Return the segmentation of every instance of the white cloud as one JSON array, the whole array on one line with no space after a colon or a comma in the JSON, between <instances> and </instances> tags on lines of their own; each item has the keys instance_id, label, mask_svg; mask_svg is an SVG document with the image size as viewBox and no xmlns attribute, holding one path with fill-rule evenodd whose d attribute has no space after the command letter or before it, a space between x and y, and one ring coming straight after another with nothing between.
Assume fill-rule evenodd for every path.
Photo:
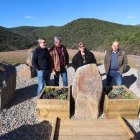
<instances>
[{"instance_id":1,"label":"white cloud","mask_svg":"<svg viewBox=\"0 0 140 140\"><path fill-rule=\"evenodd\" d=\"M26 16L23 18L28 19L34 19L34 17L32 16Z\"/></svg>"},{"instance_id":2,"label":"white cloud","mask_svg":"<svg viewBox=\"0 0 140 140\"><path fill-rule=\"evenodd\" d=\"M128 19L136 19L136 17L134 16L127 16Z\"/></svg>"}]
</instances>

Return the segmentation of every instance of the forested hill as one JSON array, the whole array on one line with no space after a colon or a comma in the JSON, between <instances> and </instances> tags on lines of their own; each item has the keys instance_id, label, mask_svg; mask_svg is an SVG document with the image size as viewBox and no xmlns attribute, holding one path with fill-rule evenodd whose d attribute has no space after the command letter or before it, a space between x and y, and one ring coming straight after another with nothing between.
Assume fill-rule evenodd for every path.
<instances>
[{"instance_id":1,"label":"forested hill","mask_svg":"<svg viewBox=\"0 0 140 140\"><path fill-rule=\"evenodd\" d=\"M120 41L122 49L127 51L128 53L135 54L140 54L140 26L131 26L118 24L100 20L96 19L80 18L82 19L75 20L63 26L59 27L54 26L44 27L33 27L27 26L12 28L6 28L0 27L0 50L3 51L21 49L29 48L35 42L38 37L43 37L47 38L48 46L51 46L53 42L53 37L57 35L60 35L63 39L63 44L67 46L69 48L75 48L77 43L80 41L84 41L88 49L99 50L103 51L108 48L110 47L111 43L115 40Z\"/></svg>"},{"instance_id":2,"label":"forested hill","mask_svg":"<svg viewBox=\"0 0 140 140\"><path fill-rule=\"evenodd\" d=\"M4 27L0 27L0 51L9 51L13 50L26 49L31 47L34 43L36 39L35 36L27 37L31 35L28 35L28 36L24 34L25 35L22 35L12 32L11 29L5 28Z\"/></svg>"}]
</instances>

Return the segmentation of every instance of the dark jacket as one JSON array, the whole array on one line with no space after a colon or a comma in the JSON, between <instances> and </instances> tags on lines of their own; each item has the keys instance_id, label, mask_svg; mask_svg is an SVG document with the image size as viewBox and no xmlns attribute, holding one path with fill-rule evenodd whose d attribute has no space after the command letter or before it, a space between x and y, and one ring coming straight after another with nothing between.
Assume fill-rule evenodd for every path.
<instances>
[{"instance_id":1,"label":"dark jacket","mask_svg":"<svg viewBox=\"0 0 140 140\"><path fill-rule=\"evenodd\" d=\"M35 69L38 70L51 70L51 57L47 48L44 48L44 49L40 47L38 47L34 50L33 54L32 63Z\"/></svg>"},{"instance_id":2,"label":"dark jacket","mask_svg":"<svg viewBox=\"0 0 140 140\"><path fill-rule=\"evenodd\" d=\"M96 63L96 60L94 54L88 50L86 50L85 55L85 63L83 63L83 59L80 51L78 51L75 55L72 60L72 65L75 70L79 69L78 68L87 64Z\"/></svg>"},{"instance_id":3,"label":"dark jacket","mask_svg":"<svg viewBox=\"0 0 140 140\"><path fill-rule=\"evenodd\" d=\"M55 46L51 47L49 51L53 62L53 66L52 70L59 71L60 71L60 64L59 55L57 51ZM61 45L62 49L62 55L64 55L64 66L65 66L69 64L69 56L67 50L65 46Z\"/></svg>"},{"instance_id":4,"label":"dark jacket","mask_svg":"<svg viewBox=\"0 0 140 140\"><path fill-rule=\"evenodd\" d=\"M123 74L124 73L127 66L127 62L128 62L126 53L124 51L120 50L118 52L118 66L119 64L118 68L120 73ZM111 50L107 51L107 52L104 59L104 64L106 73L108 74L110 70L111 62L112 54L112 50Z\"/></svg>"}]
</instances>

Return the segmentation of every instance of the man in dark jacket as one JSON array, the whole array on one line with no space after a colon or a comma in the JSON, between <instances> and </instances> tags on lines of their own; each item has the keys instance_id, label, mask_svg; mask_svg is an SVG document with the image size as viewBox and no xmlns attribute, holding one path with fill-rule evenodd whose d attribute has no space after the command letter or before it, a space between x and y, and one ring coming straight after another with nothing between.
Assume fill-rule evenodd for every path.
<instances>
[{"instance_id":1,"label":"man in dark jacket","mask_svg":"<svg viewBox=\"0 0 140 140\"><path fill-rule=\"evenodd\" d=\"M37 95L39 96L44 86L49 86L50 79L51 69L51 57L47 48L46 47L46 40L43 38L39 38L38 41L39 47L36 48L33 53L32 63L34 67L37 71L38 85Z\"/></svg>"},{"instance_id":2,"label":"man in dark jacket","mask_svg":"<svg viewBox=\"0 0 140 140\"><path fill-rule=\"evenodd\" d=\"M95 63L96 65L96 60L94 54L88 50L86 48L83 42L79 42L78 47L79 50L75 55L72 60L72 65L76 71L79 67L86 65L87 64Z\"/></svg>"},{"instance_id":3,"label":"man in dark jacket","mask_svg":"<svg viewBox=\"0 0 140 140\"><path fill-rule=\"evenodd\" d=\"M54 84L55 86L59 86L59 75L61 75L63 82L63 86L68 86L67 70L67 67L69 63L69 57L66 47L62 45L62 40L61 38L56 36L55 38L54 36L54 46L50 48L50 53L53 63L52 72L54 76Z\"/></svg>"},{"instance_id":4,"label":"man in dark jacket","mask_svg":"<svg viewBox=\"0 0 140 140\"><path fill-rule=\"evenodd\" d=\"M114 79L115 85L122 85L122 75L125 70L127 66L127 56L125 52L120 50L119 47L119 42L116 41L112 43L112 47L111 51L108 51L105 56L104 63L105 68L107 76L106 83L107 86L110 86L113 79Z\"/></svg>"}]
</instances>

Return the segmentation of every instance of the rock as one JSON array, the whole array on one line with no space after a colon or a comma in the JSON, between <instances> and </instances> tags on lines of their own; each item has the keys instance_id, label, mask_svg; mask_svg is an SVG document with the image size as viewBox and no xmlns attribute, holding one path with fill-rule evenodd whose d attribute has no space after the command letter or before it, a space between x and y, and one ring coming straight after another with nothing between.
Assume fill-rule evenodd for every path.
<instances>
[{"instance_id":1,"label":"rock","mask_svg":"<svg viewBox=\"0 0 140 140\"><path fill-rule=\"evenodd\" d=\"M97 118L99 114L100 106L100 102L102 94L102 88L103 90L102 81L99 72L99 71L96 65L94 64L89 64L84 66L83 66L77 69L76 74L73 85L73 97L75 101L75 117L78 118Z\"/></svg>"},{"instance_id":2,"label":"rock","mask_svg":"<svg viewBox=\"0 0 140 140\"><path fill-rule=\"evenodd\" d=\"M2 109L3 108L13 100L15 96L16 82L16 71L15 67L9 64L2 62L0 62L0 109Z\"/></svg>"},{"instance_id":3,"label":"rock","mask_svg":"<svg viewBox=\"0 0 140 140\"><path fill-rule=\"evenodd\" d=\"M33 66L32 63L32 58L34 49L30 48L28 51L28 56L26 62L27 65L32 66Z\"/></svg>"},{"instance_id":4,"label":"rock","mask_svg":"<svg viewBox=\"0 0 140 140\"><path fill-rule=\"evenodd\" d=\"M19 71L18 72L18 76L25 79L28 79L32 78L36 76L36 70L32 67L25 64L21 64L20 67Z\"/></svg>"},{"instance_id":5,"label":"rock","mask_svg":"<svg viewBox=\"0 0 140 140\"><path fill-rule=\"evenodd\" d=\"M28 56L26 62L27 65L30 66L31 75L31 79L32 78L37 76L37 73L32 64L32 59L34 48L30 48L28 51Z\"/></svg>"}]
</instances>

